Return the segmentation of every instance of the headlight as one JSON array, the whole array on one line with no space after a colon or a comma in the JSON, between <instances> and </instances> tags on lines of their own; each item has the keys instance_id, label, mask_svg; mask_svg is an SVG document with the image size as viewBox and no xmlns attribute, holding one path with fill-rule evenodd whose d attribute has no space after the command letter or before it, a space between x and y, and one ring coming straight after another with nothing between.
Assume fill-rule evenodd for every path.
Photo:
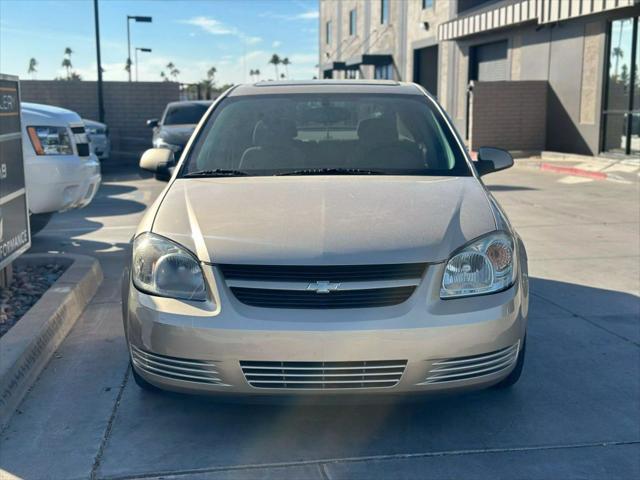
<instances>
[{"instance_id":1,"label":"headlight","mask_svg":"<svg viewBox=\"0 0 640 480\"><path fill-rule=\"evenodd\" d=\"M160 138L156 138L153 142L153 146L156 148L165 148L171 150L174 152L178 151L182 148L178 145L177 145L165 142L164 139Z\"/></svg>"},{"instance_id":2,"label":"headlight","mask_svg":"<svg viewBox=\"0 0 640 480\"><path fill-rule=\"evenodd\" d=\"M71 140L66 127L50 126L32 126L27 128L28 134L34 149L37 155L68 155L73 154L73 150Z\"/></svg>"},{"instance_id":3,"label":"headlight","mask_svg":"<svg viewBox=\"0 0 640 480\"><path fill-rule=\"evenodd\" d=\"M515 254L513 237L503 232L495 232L475 240L455 253L448 261L444 272L440 296L446 298L470 296L496 292L507 289L514 283L516 270L515 265Z\"/></svg>"},{"instance_id":4,"label":"headlight","mask_svg":"<svg viewBox=\"0 0 640 480\"><path fill-rule=\"evenodd\" d=\"M204 277L198 261L188 250L165 238L151 233L145 233L136 238L133 245L132 276L134 285L141 291L154 295L188 300L203 301L207 299Z\"/></svg>"}]
</instances>

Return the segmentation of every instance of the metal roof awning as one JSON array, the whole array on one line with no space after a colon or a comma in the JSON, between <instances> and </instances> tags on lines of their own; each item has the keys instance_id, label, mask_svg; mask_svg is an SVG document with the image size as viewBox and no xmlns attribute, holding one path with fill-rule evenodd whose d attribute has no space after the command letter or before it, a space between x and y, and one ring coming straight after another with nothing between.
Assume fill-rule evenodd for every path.
<instances>
[{"instance_id":1,"label":"metal roof awning","mask_svg":"<svg viewBox=\"0 0 640 480\"><path fill-rule=\"evenodd\" d=\"M339 61L335 61L331 63L332 67L332 70L346 70L347 68L345 62Z\"/></svg>"},{"instance_id":2,"label":"metal roof awning","mask_svg":"<svg viewBox=\"0 0 640 480\"><path fill-rule=\"evenodd\" d=\"M356 68L361 65L373 65L375 66L388 65L393 63L393 56L390 54L361 54L363 55L358 55L346 61L347 68Z\"/></svg>"},{"instance_id":3,"label":"metal roof awning","mask_svg":"<svg viewBox=\"0 0 640 480\"><path fill-rule=\"evenodd\" d=\"M452 40L472 35L512 26L535 20L539 24L552 23L615 9L631 7L639 0L573 0L569 1L549 0L528 0L508 1L504 0L500 6L464 16L439 25L438 30L438 41Z\"/></svg>"}]
</instances>

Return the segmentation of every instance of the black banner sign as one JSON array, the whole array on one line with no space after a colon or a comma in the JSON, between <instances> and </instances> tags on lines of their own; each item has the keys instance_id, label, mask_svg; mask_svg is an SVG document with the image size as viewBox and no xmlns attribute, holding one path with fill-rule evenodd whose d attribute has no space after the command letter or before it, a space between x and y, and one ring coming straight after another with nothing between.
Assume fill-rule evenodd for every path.
<instances>
[{"instance_id":1,"label":"black banner sign","mask_svg":"<svg viewBox=\"0 0 640 480\"><path fill-rule=\"evenodd\" d=\"M26 196L20 120L19 82L17 77L0 74L0 270L7 265L30 247L30 237L28 212Z\"/></svg>"}]
</instances>

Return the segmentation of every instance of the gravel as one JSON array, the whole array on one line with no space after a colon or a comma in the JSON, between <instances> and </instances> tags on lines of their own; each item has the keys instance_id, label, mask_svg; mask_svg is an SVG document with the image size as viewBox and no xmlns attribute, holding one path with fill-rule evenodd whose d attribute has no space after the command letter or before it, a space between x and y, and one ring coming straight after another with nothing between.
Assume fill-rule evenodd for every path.
<instances>
[{"instance_id":1,"label":"gravel","mask_svg":"<svg viewBox=\"0 0 640 480\"><path fill-rule=\"evenodd\" d=\"M26 265L14 264L13 271L13 280L8 288L0 288L0 338L4 335L40 298L57 279L67 270L65 265L51 263L42 265Z\"/></svg>"}]
</instances>

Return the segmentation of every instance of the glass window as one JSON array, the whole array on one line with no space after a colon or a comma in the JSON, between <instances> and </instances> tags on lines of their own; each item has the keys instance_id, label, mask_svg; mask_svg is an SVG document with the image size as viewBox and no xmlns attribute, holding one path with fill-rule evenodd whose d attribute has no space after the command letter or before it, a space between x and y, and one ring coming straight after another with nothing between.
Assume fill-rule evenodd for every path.
<instances>
[{"instance_id":1,"label":"glass window","mask_svg":"<svg viewBox=\"0 0 640 480\"><path fill-rule=\"evenodd\" d=\"M410 95L358 94L319 94L287 94L232 97L224 99L216 109L199 137L181 172L182 177L196 171L220 169L240 170L251 175L274 175L312 169L354 169L371 170L388 175L470 175L469 168L452 132L442 116L425 97Z\"/></svg>"},{"instance_id":2,"label":"glass window","mask_svg":"<svg viewBox=\"0 0 640 480\"><path fill-rule=\"evenodd\" d=\"M434 0L422 0L422 8L425 9L432 8L434 4L433 1Z\"/></svg>"},{"instance_id":3,"label":"glass window","mask_svg":"<svg viewBox=\"0 0 640 480\"><path fill-rule=\"evenodd\" d=\"M632 17L612 22L611 29L611 44L609 62L609 73L607 95L607 110L627 110L629 105L631 64L633 21Z\"/></svg>"},{"instance_id":4,"label":"glass window","mask_svg":"<svg viewBox=\"0 0 640 480\"><path fill-rule=\"evenodd\" d=\"M357 16L356 9L354 9L350 11L349 16L349 34L352 36L356 35L357 29Z\"/></svg>"},{"instance_id":5,"label":"glass window","mask_svg":"<svg viewBox=\"0 0 640 480\"><path fill-rule=\"evenodd\" d=\"M331 42L332 30L331 21L327 21L325 25L325 30L326 44L330 44Z\"/></svg>"},{"instance_id":6,"label":"glass window","mask_svg":"<svg viewBox=\"0 0 640 480\"><path fill-rule=\"evenodd\" d=\"M177 105L168 107L163 120L162 125L197 124L209 107L209 104L194 104Z\"/></svg>"},{"instance_id":7,"label":"glass window","mask_svg":"<svg viewBox=\"0 0 640 480\"><path fill-rule=\"evenodd\" d=\"M389 65L379 65L375 66L374 73L374 79L385 79L389 80L393 79L393 72L392 65L388 64Z\"/></svg>"},{"instance_id":8,"label":"glass window","mask_svg":"<svg viewBox=\"0 0 640 480\"><path fill-rule=\"evenodd\" d=\"M381 24L385 24L389 23L389 0L380 0L381 12Z\"/></svg>"}]
</instances>

